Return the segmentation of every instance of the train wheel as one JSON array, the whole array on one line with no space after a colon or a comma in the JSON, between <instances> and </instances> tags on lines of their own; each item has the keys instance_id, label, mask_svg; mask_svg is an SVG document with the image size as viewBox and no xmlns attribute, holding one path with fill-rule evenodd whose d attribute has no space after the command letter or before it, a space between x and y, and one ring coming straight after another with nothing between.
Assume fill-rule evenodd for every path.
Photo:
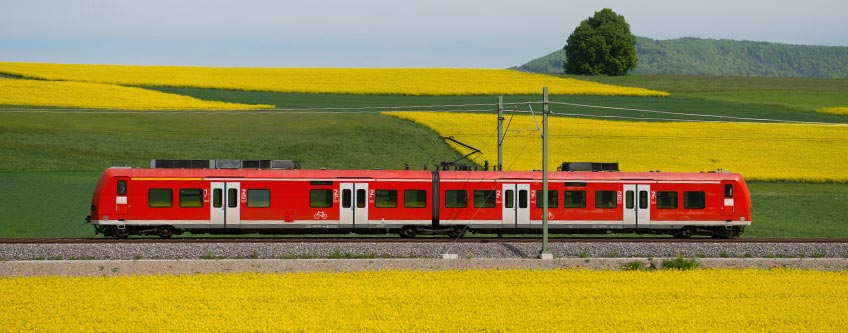
<instances>
[{"instance_id":1,"label":"train wheel","mask_svg":"<svg viewBox=\"0 0 848 333\"><path fill-rule=\"evenodd\" d=\"M414 238L417 233L416 227L412 226L406 225L408 226L403 226L400 231L399 234L401 238Z\"/></svg>"},{"instance_id":2,"label":"train wheel","mask_svg":"<svg viewBox=\"0 0 848 333\"><path fill-rule=\"evenodd\" d=\"M732 238L736 238L740 237L743 230L743 227L740 227L736 226L735 228L734 226L730 236Z\"/></svg>"},{"instance_id":3,"label":"train wheel","mask_svg":"<svg viewBox=\"0 0 848 333\"><path fill-rule=\"evenodd\" d=\"M712 238L725 239L731 238L732 232L733 231L722 227L718 227L714 229L713 228Z\"/></svg>"},{"instance_id":4,"label":"train wheel","mask_svg":"<svg viewBox=\"0 0 848 333\"><path fill-rule=\"evenodd\" d=\"M115 238L120 239L124 239L128 238L129 234L129 230L130 229L126 228L121 229L116 227L115 226L114 233Z\"/></svg>"},{"instance_id":5,"label":"train wheel","mask_svg":"<svg viewBox=\"0 0 848 333\"><path fill-rule=\"evenodd\" d=\"M464 236L466 231L467 227L463 226L455 226L450 229L448 233L448 236L452 238L460 238Z\"/></svg>"},{"instance_id":6,"label":"train wheel","mask_svg":"<svg viewBox=\"0 0 848 333\"><path fill-rule=\"evenodd\" d=\"M686 226L688 227L684 227L678 231L673 234L675 238L684 239L686 239L691 238L694 233L694 228L692 227Z\"/></svg>"},{"instance_id":7,"label":"train wheel","mask_svg":"<svg viewBox=\"0 0 848 333\"><path fill-rule=\"evenodd\" d=\"M174 229L168 226L158 227L158 233L160 238L165 239L171 238L171 237L174 233Z\"/></svg>"}]
</instances>

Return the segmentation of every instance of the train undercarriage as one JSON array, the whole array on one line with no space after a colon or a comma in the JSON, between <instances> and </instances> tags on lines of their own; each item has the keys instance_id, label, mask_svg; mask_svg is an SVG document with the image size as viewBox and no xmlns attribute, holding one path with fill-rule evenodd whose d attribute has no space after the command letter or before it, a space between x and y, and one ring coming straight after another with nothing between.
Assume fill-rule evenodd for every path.
<instances>
[{"instance_id":1,"label":"train undercarriage","mask_svg":"<svg viewBox=\"0 0 848 333\"><path fill-rule=\"evenodd\" d=\"M481 235L491 235L499 237L506 235L541 234L542 230L538 228L513 229L473 228L464 225L442 226L425 226L407 225L400 228L381 228L361 229L339 228L313 229L244 229L222 228L178 228L168 225L147 226L143 225L95 225L95 235L100 235L122 239L132 236L158 236L162 238L170 238L175 235L180 235L187 232L193 235L246 235L250 234L269 235L333 235L346 234L385 235L396 234L403 238L413 238L419 235L429 235L446 236L452 238L460 238L469 233ZM610 229L575 229L549 228L549 234L610 234L670 235L676 238L685 239L695 236L706 236L719 239L738 238L744 231L744 226L684 226L680 228L668 229L642 229L632 228Z\"/></svg>"}]
</instances>

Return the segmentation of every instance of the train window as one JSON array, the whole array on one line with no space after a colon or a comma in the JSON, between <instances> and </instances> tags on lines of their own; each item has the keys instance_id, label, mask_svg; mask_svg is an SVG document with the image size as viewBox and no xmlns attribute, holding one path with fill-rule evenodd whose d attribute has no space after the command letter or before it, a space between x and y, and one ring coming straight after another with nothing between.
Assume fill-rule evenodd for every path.
<instances>
[{"instance_id":1,"label":"train window","mask_svg":"<svg viewBox=\"0 0 848 333\"><path fill-rule=\"evenodd\" d=\"M639 194L639 209L648 209L649 200L648 199L648 191L640 191Z\"/></svg>"},{"instance_id":2,"label":"train window","mask_svg":"<svg viewBox=\"0 0 848 333\"><path fill-rule=\"evenodd\" d=\"M585 182L565 182L565 186L568 187L586 187L587 183Z\"/></svg>"},{"instance_id":3,"label":"train window","mask_svg":"<svg viewBox=\"0 0 848 333\"><path fill-rule=\"evenodd\" d=\"M375 208L396 208L398 205L398 190L376 190L375 197Z\"/></svg>"},{"instance_id":4,"label":"train window","mask_svg":"<svg viewBox=\"0 0 848 333\"><path fill-rule=\"evenodd\" d=\"M725 184L724 191L725 194L724 194L726 198L732 198L733 196L733 185L731 184Z\"/></svg>"},{"instance_id":5,"label":"train window","mask_svg":"<svg viewBox=\"0 0 848 333\"><path fill-rule=\"evenodd\" d=\"M167 208L172 207L172 189L150 189L148 193L149 195L149 208Z\"/></svg>"},{"instance_id":6,"label":"train window","mask_svg":"<svg viewBox=\"0 0 848 333\"><path fill-rule=\"evenodd\" d=\"M586 191L565 191L565 208L586 208Z\"/></svg>"},{"instance_id":7,"label":"train window","mask_svg":"<svg viewBox=\"0 0 848 333\"><path fill-rule=\"evenodd\" d=\"M508 208L514 208L514 190L506 190L505 193L505 207Z\"/></svg>"},{"instance_id":8,"label":"train window","mask_svg":"<svg viewBox=\"0 0 848 333\"><path fill-rule=\"evenodd\" d=\"M548 208L558 208L558 192L554 190L548 190ZM543 190L536 190L536 208L543 208L543 198L542 200Z\"/></svg>"},{"instance_id":9,"label":"train window","mask_svg":"<svg viewBox=\"0 0 848 333\"><path fill-rule=\"evenodd\" d=\"M426 208L427 206L426 202L427 198L426 191L424 190L404 190L404 208Z\"/></svg>"},{"instance_id":10,"label":"train window","mask_svg":"<svg viewBox=\"0 0 848 333\"><path fill-rule=\"evenodd\" d=\"M518 204L519 208L523 209L528 207L528 190L519 190L518 193Z\"/></svg>"},{"instance_id":11,"label":"train window","mask_svg":"<svg viewBox=\"0 0 848 333\"><path fill-rule=\"evenodd\" d=\"M705 192L701 191L688 191L684 193L684 208L689 209L705 209Z\"/></svg>"},{"instance_id":12,"label":"train window","mask_svg":"<svg viewBox=\"0 0 848 333\"><path fill-rule=\"evenodd\" d=\"M352 204L352 190L348 189L346 189L342 191L342 207L345 208L351 208Z\"/></svg>"},{"instance_id":13,"label":"train window","mask_svg":"<svg viewBox=\"0 0 848 333\"><path fill-rule=\"evenodd\" d=\"M367 198L365 189L357 189L356 192L356 207L359 208L365 208L366 206L366 198Z\"/></svg>"},{"instance_id":14,"label":"train window","mask_svg":"<svg viewBox=\"0 0 848 333\"><path fill-rule=\"evenodd\" d=\"M616 191L595 191L595 208L616 208L617 204Z\"/></svg>"},{"instance_id":15,"label":"train window","mask_svg":"<svg viewBox=\"0 0 848 333\"><path fill-rule=\"evenodd\" d=\"M494 190L474 190L474 208L492 208L496 207L496 199Z\"/></svg>"},{"instance_id":16,"label":"train window","mask_svg":"<svg viewBox=\"0 0 848 333\"><path fill-rule=\"evenodd\" d=\"M635 206L635 196L634 192L635 191L630 190L626 191L625 200L625 208L628 209L633 209Z\"/></svg>"},{"instance_id":17,"label":"train window","mask_svg":"<svg viewBox=\"0 0 848 333\"><path fill-rule=\"evenodd\" d=\"M126 196L127 194L127 181L125 180L119 180L117 183L117 195L122 196Z\"/></svg>"},{"instance_id":18,"label":"train window","mask_svg":"<svg viewBox=\"0 0 848 333\"><path fill-rule=\"evenodd\" d=\"M238 193L238 189L232 188L227 190L227 204L228 208L234 208L238 207L239 196Z\"/></svg>"},{"instance_id":19,"label":"train window","mask_svg":"<svg viewBox=\"0 0 848 333\"><path fill-rule=\"evenodd\" d=\"M247 207L252 208L266 208L270 207L270 190L266 189L248 189L247 192Z\"/></svg>"},{"instance_id":20,"label":"train window","mask_svg":"<svg viewBox=\"0 0 848 333\"><path fill-rule=\"evenodd\" d=\"M467 190L445 190L445 208L463 208L467 207L468 202L467 195Z\"/></svg>"},{"instance_id":21,"label":"train window","mask_svg":"<svg viewBox=\"0 0 848 333\"><path fill-rule=\"evenodd\" d=\"M333 190L326 190L321 189L317 190L310 190L310 208L328 208L332 207Z\"/></svg>"},{"instance_id":22,"label":"train window","mask_svg":"<svg viewBox=\"0 0 848 333\"><path fill-rule=\"evenodd\" d=\"M310 181L310 185L331 185L334 183L331 181Z\"/></svg>"},{"instance_id":23,"label":"train window","mask_svg":"<svg viewBox=\"0 0 848 333\"><path fill-rule=\"evenodd\" d=\"M203 208L203 189L180 189L179 198L179 206L182 208Z\"/></svg>"},{"instance_id":24,"label":"train window","mask_svg":"<svg viewBox=\"0 0 848 333\"><path fill-rule=\"evenodd\" d=\"M678 193L675 191L657 191L657 198L656 207L659 209L674 209L678 208Z\"/></svg>"},{"instance_id":25,"label":"train window","mask_svg":"<svg viewBox=\"0 0 848 333\"><path fill-rule=\"evenodd\" d=\"M221 208L223 205L223 190L221 189L214 189L213 192L213 206L216 208Z\"/></svg>"}]
</instances>

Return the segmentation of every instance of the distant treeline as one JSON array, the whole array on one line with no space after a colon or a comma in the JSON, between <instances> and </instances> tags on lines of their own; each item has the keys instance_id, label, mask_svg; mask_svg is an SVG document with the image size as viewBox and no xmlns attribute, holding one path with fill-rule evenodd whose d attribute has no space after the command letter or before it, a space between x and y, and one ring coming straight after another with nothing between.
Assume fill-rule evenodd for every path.
<instances>
[{"instance_id":1,"label":"distant treeline","mask_svg":"<svg viewBox=\"0 0 848 333\"><path fill-rule=\"evenodd\" d=\"M848 78L848 47L793 45L763 42L686 38L667 40L657 40L637 36L637 66L633 73L741 76ZM536 59L514 69L531 72L546 73L563 73L564 51L560 49L541 58Z\"/></svg>"}]
</instances>

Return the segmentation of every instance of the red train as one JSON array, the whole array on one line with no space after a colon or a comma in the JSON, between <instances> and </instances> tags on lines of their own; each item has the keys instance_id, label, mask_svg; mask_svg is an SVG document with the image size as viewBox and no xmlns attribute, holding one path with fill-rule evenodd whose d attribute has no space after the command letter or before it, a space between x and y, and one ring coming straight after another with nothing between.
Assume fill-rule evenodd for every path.
<instances>
[{"instance_id":1,"label":"red train","mask_svg":"<svg viewBox=\"0 0 848 333\"><path fill-rule=\"evenodd\" d=\"M542 172L366 170L306 170L269 168L269 163L250 165L249 161L234 161L239 167L226 166L213 160L197 168L140 168L114 167L106 170L96 185L88 221L94 225L97 234L120 238L136 235L158 235L166 238L183 232L198 233L386 233L397 232L403 237L427 234L463 235L467 231L485 233L539 233L542 227ZM695 173L633 172L549 172L549 232L554 233L605 233L612 232L669 234L683 239L698 234L720 238L737 237L751 222L751 203L747 185L739 174L723 172Z\"/></svg>"}]
</instances>

